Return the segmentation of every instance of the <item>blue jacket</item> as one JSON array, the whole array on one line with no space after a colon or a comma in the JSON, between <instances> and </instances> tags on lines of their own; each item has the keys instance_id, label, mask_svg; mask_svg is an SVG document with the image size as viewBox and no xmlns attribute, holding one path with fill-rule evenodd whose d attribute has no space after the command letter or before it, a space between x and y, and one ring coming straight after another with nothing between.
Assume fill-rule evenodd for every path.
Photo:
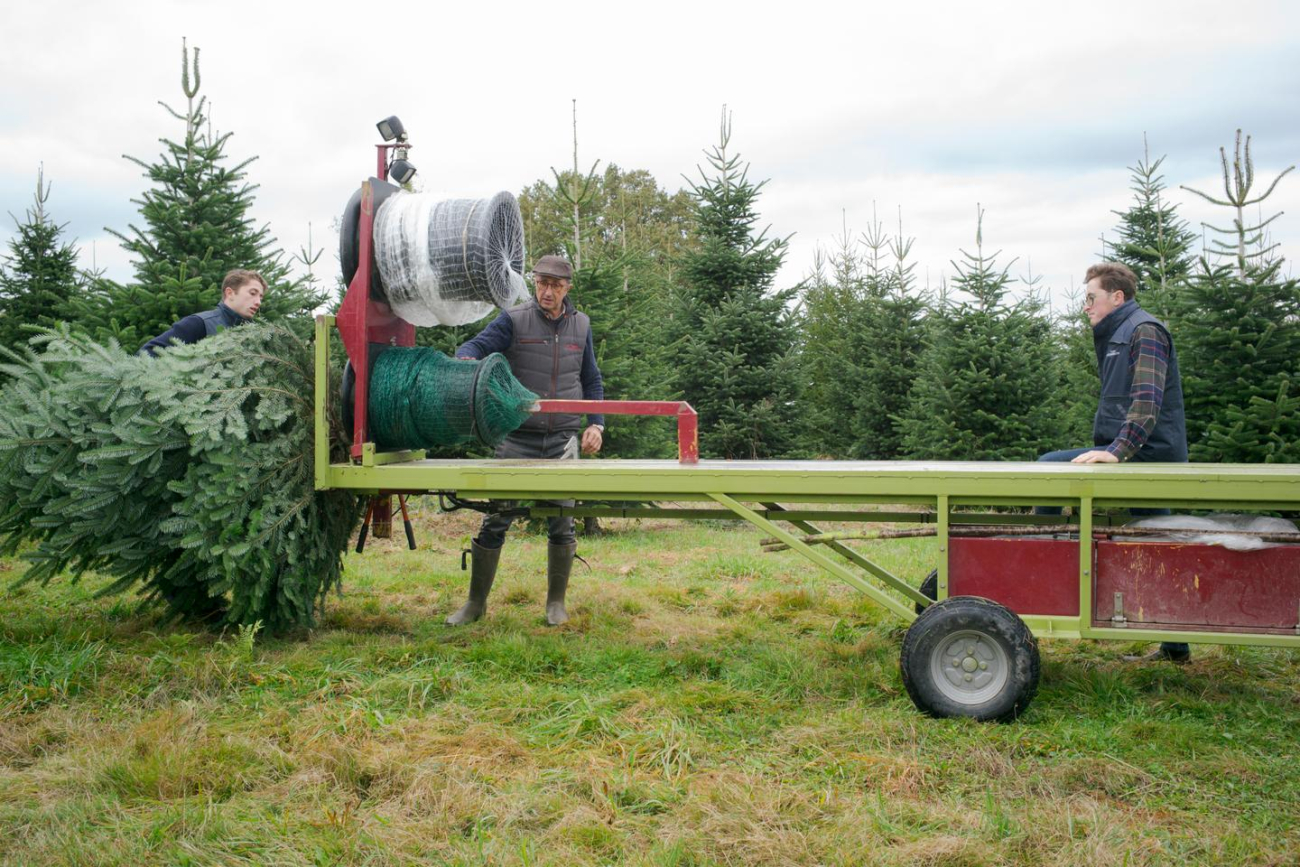
<instances>
[{"instance_id":1,"label":"blue jacket","mask_svg":"<svg viewBox=\"0 0 1300 867\"><path fill-rule=\"evenodd\" d=\"M196 343L216 333L220 328L235 327L252 321L241 316L222 303L212 310L187 316L175 323L164 333L146 342L137 353L154 356L157 350L169 347L176 341L187 344Z\"/></svg>"}]
</instances>

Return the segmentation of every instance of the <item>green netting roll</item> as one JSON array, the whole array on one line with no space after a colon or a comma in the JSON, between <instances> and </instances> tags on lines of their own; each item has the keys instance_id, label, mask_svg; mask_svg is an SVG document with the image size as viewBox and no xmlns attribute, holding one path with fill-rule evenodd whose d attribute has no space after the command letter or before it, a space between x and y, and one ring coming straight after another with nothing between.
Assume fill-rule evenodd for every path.
<instances>
[{"instance_id":1,"label":"green netting roll","mask_svg":"<svg viewBox=\"0 0 1300 867\"><path fill-rule=\"evenodd\" d=\"M505 358L497 352L480 361L454 359L434 349L423 347L392 347L382 352L374 361L368 406L370 428L377 446L384 449L411 449L458 445L476 440L494 447L527 419L537 398L514 377Z\"/></svg>"}]
</instances>

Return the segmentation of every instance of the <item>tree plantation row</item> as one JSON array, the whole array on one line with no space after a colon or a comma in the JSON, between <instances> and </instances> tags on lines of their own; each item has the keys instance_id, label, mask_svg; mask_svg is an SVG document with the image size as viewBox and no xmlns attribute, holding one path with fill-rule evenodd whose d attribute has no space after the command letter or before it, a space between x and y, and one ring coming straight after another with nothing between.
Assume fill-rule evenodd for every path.
<instances>
[{"instance_id":1,"label":"tree plantation row","mask_svg":"<svg viewBox=\"0 0 1300 867\"><path fill-rule=\"evenodd\" d=\"M735 149L726 113L697 181L673 193L647 172L608 165L584 174L575 165L519 192L529 258L562 253L575 265L573 300L592 319L607 398L686 400L700 413L702 456L730 458L803 457L878 459L1027 460L1048 449L1089 445L1098 383L1091 328L1078 311L1051 312L1038 285L1010 275L1011 261L989 251L982 212L971 227L972 244L953 253L956 275L932 289L918 285L910 255L914 240L874 222L859 237L840 236L797 286L776 285L787 242L762 232L761 191ZM16 351L40 328L63 322L97 341L116 340L130 352L182 316L215 306L222 276L233 267L259 270L271 285L259 315L306 335L311 314L337 301L340 287L322 279L319 250L288 257L255 218L251 160L230 157L230 133L212 133L199 85L196 65L183 64L181 106L170 109L176 125L153 162L135 159L147 181L134 223L111 230L132 257L133 275L121 282L79 269L77 251L55 219L43 173L0 268L0 345ZM1171 326L1183 373L1192 461L1300 462L1300 285L1288 276L1282 249L1249 217L1282 177L1256 184L1248 137L1222 153L1223 192L1190 191L1223 206L1227 228L1205 249L1166 197L1160 160L1145 155L1131 168L1133 199L1116 203L1115 241L1104 256L1129 265L1140 278L1138 302ZM654 419L618 418L607 429L605 457L669 456L673 450L671 426ZM480 324L419 330L418 342L450 352Z\"/></svg>"}]
</instances>

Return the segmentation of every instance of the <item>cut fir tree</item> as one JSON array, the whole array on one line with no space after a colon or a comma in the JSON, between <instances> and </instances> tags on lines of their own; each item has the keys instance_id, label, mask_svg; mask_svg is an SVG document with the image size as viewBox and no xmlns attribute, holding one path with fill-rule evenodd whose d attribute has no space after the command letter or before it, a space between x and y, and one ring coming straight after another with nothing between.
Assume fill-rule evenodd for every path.
<instances>
[{"instance_id":1,"label":"cut fir tree","mask_svg":"<svg viewBox=\"0 0 1300 867\"><path fill-rule=\"evenodd\" d=\"M136 588L172 613L234 624L260 623L271 631L312 624L328 591L340 584L343 552L358 517L357 498L347 491L315 491L313 475L313 368L310 347L282 327L260 324L223 332L198 344L174 347L154 358L132 356L112 342L105 346L65 329L49 332L3 367L12 380L0 394L0 500L9 505L0 517L0 551L11 554L35 543L25 556L33 563L21 580L47 582L68 571L75 579L89 569L113 578L104 593Z\"/></svg>"}]
</instances>

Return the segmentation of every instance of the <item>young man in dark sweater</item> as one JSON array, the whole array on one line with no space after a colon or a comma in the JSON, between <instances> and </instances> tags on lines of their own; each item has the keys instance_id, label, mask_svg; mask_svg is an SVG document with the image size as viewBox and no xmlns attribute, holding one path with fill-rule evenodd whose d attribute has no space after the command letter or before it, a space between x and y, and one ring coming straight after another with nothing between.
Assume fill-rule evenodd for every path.
<instances>
[{"instance_id":1,"label":"young man in dark sweater","mask_svg":"<svg viewBox=\"0 0 1300 867\"><path fill-rule=\"evenodd\" d=\"M223 300L214 309L185 317L173 324L167 331L145 343L137 353L153 356L158 349L166 348L177 342L188 344L196 343L214 334L222 328L234 327L251 322L258 312L267 288L264 278L256 271L237 269L226 274L222 282Z\"/></svg>"}]
</instances>

